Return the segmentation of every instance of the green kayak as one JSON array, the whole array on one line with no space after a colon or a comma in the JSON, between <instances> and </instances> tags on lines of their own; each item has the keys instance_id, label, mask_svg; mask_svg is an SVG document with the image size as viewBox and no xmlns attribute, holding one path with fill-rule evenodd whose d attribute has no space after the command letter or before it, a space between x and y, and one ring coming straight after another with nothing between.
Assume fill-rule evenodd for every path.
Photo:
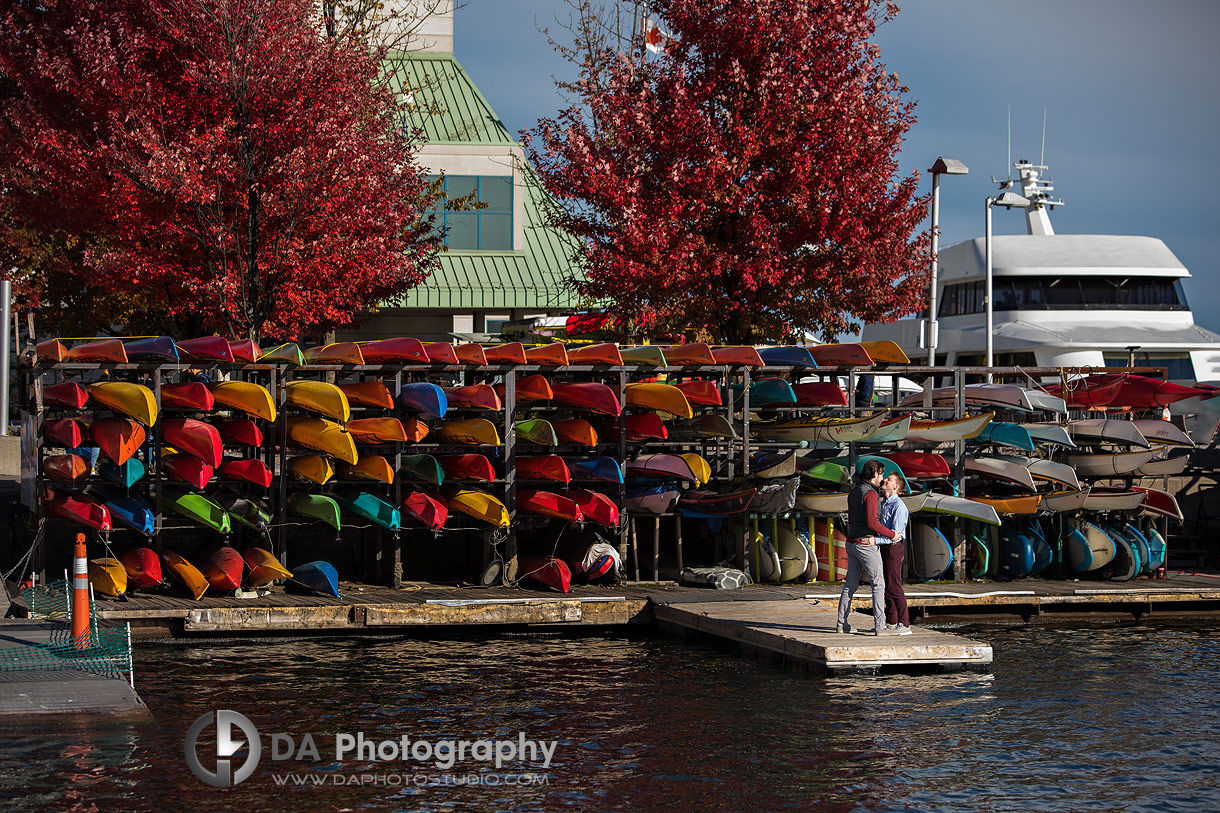
<instances>
[{"instance_id":1,"label":"green kayak","mask_svg":"<svg viewBox=\"0 0 1220 813\"><path fill-rule=\"evenodd\" d=\"M619 346L619 352L624 365L635 365L668 367L664 354L658 346L652 345L629 347Z\"/></svg>"},{"instance_id":2,"label":"green kayak","mask_svg":"<svg viewBox=\"0 0 1220 813\"><path fill-rule=\"evenodd\" d=\"M265 531L269 529L271 518L269 510L265 504L260 501L236 495L232 495L219 499L221 506L226 509L230 518L256 530Z\"/></svg>"},{"instance_id":3,"label":"green kayak","mask_svg":"<svg viewBox=\"0 0 1220 813\"><path fill-rule=\"evenodd\" d=\"M517 440L536 444L553 446L558 445L558 438L550 422L543 419L530 419L514 423L514 429Z\"/></svg>"},{"instance_id":4,"label":"green kayak","mask_svg":"<svg viewBox=\"0 0 1220 813\"><path fill-rule=\"evenodd\" d=\"M288 497L287 508L289 512L297 516L318 520L332 527L337 531L341 530L341 515L338 503L329 496L318 494L297 493Z\"/></svg>"},{"instance_id":5,"label":"green kayak","mask_svg":"<svg viewBox=\"0 0 1220 813\"><path fill-rule=\"evenodd\" d=\"M305 359L296 343L284 343L265 352L258 359L259 363L280 362L301 366L305 365Z\"/></svg>"},{"instance_id":6,"label":"green kayak","mask_svg":"<svg viewBox=\"0 0 1220 813\"><path fill-rule=\"evenodd\" d=\"M212 529L222 534L228 534L231 530L230 516L221 506L200 494L189 492L167 491L163 501L168 510Z\"/></svg>"},{"instance_id":7,"label":"green kayak","mask_svg":"<svg viewBox=\"0 0 1220 813\"><path fill-rule=\"evenodd\" d=\"M844 484L850 482L846 467L832 461L819 461L809 468L801 471L801 475L808 478L838 484ZM801 467L798 462L798 469Z\"/></svg>"},{"instance_id":8,"label":"green kayak","mask_svg":"<svg viewBox=\"0 0 1220 813\"><path fill-rule=\"evenodd\" d=\"M434 456L427 454L403 455L400 473L410 480L431 485L441 485L444 479L444 470Z\"/></svg>"}]
</instances>

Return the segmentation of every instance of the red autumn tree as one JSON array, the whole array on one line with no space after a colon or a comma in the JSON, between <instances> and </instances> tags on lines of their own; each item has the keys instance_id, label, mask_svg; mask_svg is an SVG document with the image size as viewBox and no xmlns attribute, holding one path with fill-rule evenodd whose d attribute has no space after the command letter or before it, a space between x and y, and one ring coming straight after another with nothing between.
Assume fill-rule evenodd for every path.
<instances>
[{"instance_id":1,"label":"red autumn tree","mask_svg":"<svg viewBox=\"0 0 1220 813\"><path fill-rule=\"evenodd\" d=\"M0 238L12 246L31 231L44 235L41 245L85 244L84 261L92 285L144 292L184 321L231 334L284 336L349 324L367 304L401 293L423 280L439 246L421 215L428 201L426 177L414 161L413 135L401 131L394 95L380 80L379 55L354 35L327 36L311 0L45 0L15 3L0 15L0 146L9 158L0 169L1 205L14 223ZM55 290L43 297L53 307Z\"/></svg>"},{"instance_id":2,"label":"red autumn tree","mask_svg":"<svg viewBox=\"0 0 1220 813\"><path fill-rule=\"evenodd\" d=\"M877 22L898 12L884 0L651 0L644 4L672 39L659 57L643 59L639 42L631 54L604 52L586 57L579 81L565 86L578 92L580 103L528 131L530 156L559 205L552 214L556 224L583 238L585 277L576 284L591 299L608 301L616 315L645 323L653 332L680 331L728 342L770 341L812 330L828 336L853 328L856 319L875 320L910 314L924 305L927 254L913 234L923 215L925 201L916 196L918 177L897 178L896 155L914 114L895 75L887 73L871 40Z\"/></svg>"}]
</instances>

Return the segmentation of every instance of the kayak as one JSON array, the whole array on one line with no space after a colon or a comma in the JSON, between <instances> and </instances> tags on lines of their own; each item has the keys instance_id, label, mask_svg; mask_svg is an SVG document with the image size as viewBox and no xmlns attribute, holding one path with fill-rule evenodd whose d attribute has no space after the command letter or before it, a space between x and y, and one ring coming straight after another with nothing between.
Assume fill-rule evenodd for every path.
<instances>
[{"instance_id":1,"label":"kayak","mask_svg":"<svg viewBox=\"0 0 1220 813\"><path fill-rule=\"evenodd\" d=\"M570 420L550 421L551 426L559 443L595 447L598 442L598 436L596 431L588 421L583 419L568 419Z\"/></svg>"},{"instance_id":2,"label":"kayak","mask_svg":"<svg viewBox=\"0 0 1220 813\"><path fill-rule=\"evenodd\" d=\"M304 352L306 363L310 365L344 365L363 366L366 362L366 358L363 354L360 346L353 342L339 342L326 345L307 348Z\"/></svg>"},{"instance_id":3,"label":"kayak","mask_svg":"<svg viewBox=\"0 0 1220 813\"><path fill-rule=\"evenodd\" d=\"M751 408L777 407L795 405L798 400L793 387L787 380L780 378L762 378L750 382L749 395Z\"/></svg>"},{"instance_id":4,"label":"kayak","mask_svg":"<svg viewBox=\"0 0 1220 813\"><path fill-rule=\"evenodd\" d=\"M361 492L350 489L341 489L336 491L334 497L341 507L358 516L389 530L398 530L401 526L401 517L398 509L379 497L367 492Z\"/></svg>"},{"instance_id":5,"label":"kayak","mask_svg":"<svg viewBox=\"0 0 1220 813\"><path fill-rule=\"evenodd\" d=\"M86 438L90 437L90 425L80 420L71 418L63 418L45 421L42 430L44 442L70 449L75 449L81 446Z\"/></svg>"},{"instance_id":6,"label":"kayak","mask_svg":"<svg viewBox=\"0 0 1220 813\"><path fill-rule=\"evenodd\" d=\"M265 504L260 501L238 495L227 495L219 500L219 504L226 509L231 519L265 534L269 531L271 519L269 510Z\"/></svg>"},{"instance_id":7,"label":"kayak","mask_svg":"<svg viewBox=\"0 0 1220 813\"><path fill-rule=\"evenodd\" d=\"M700 343L692 343L690 344L663 346L661 349L669 366L711 366L717 364L708 344Z\"/></svg>"},{"instance_id":8,"label":"kayak","mask_svg":"<svg viewBox=\"0 0 1220 813\"><path fill-rule=\"evenodd\" d=\"M239 552L229 546L222 546L210 556L204 568L204 574L213 590L221 591L238 590L241 586L241 578L244 568L244 560Z\"/></svg>"},{"instance_id":9,"label":"kayak","mask_svg":"<svg viewBox=\"0 0 1220 813\"><path fill-rule=\"evenodd\" d=\"M394 400L387 386L382 381L363 381L336 385L346 397L349 403L373 408L394 409Z\"/></svg>"},{"instance_id":10,"label":"kayak","mask_svg":"<svg viewBox=\"0 0 1220 813\"><path fill-rule=\"evenodd\" d=\"M522 556L518 559L520 578L544 586L565 594L570 591L571 575L568 565L560 559L550 556Z\"/></svg>"},{"instance_id":11,"label":"kayak","mask_svg":"<svg viewBox=\"0 0 1220 813\"><path fill-rule=\"evenodd\" d=\"M285 568L280 563L271 552L261 548L254 547L246 549L243 553L243 558L249 570L248 583L253 587L261 587L283 578L292 578L293 574Z\"/></svg>"},{"instance_id":12,"label":"kayak","mask_svg":"<svg viewBox=\"0 0 1220 813\"><path fill-rule=\"evenodd\" d=\"M670 424L668 429L670 437L675 440L697 440L721 437L731 439L737 438L737 434L733 426L725 416L713 413L704 413L692 418L674 422Z\"/></svg>"},{"instance_id":13,"label":"kayak","mask_svg":"<svg viewBox=\"0 0 1220 813\"><path fill-rule=\"evenodd\" d=\"M175 384L163 384L161 388L161 403L163 408L207 412L214 408L215 402L214 396L205 384L200 382L188 382Z\"/></svg>"},{"instance_id":14,"label":"kayak","mask_svg":"<svg viewBox=\"0 0 1220 813\"><path fill-rule=\"evenodd\" d=\"M796 406L808 407L821 406L832 406L845 407L849 406L847 398L841 387L834 381L821 381L817 382L801 383L792 385Z\"/></svg>"},{"instance_id":15,"label":"kayak","mask_svg":"<svg viewBox=\"0 0 1220 813\"><path fill-rule=\"evenodd\" d=\"M42 462L42 472L49 479L64 482L70 482L90 474L90 466L84 458L75 454L61 454L45 457Z\"/></svg>"},{"instance_id":16,"label":"kayak","mask_svg":"<svg viewBox=\"0 0 1220 813\"><path fill-rule=\"evenodd\" d=\"M334 476L335 471L329 459L320 455L302 455L288 458L287 465L290 475L296 479L323 485Z\"/></svg>"},{"instance_id":17,"label":"kayak","mask_svg":"<svg viewBox=\"0 0 1220 813\"><path fill-rule=\"evenodd\" d=\"M287 382L284 386L285 403L324 416L344 425L350 418L350 407L346 395L335 385L319 381L298 380Z\"/></svg>"},{"instance_id":18,"label":"kayak","mask_svg":"<svg viewBox=\"0 0 1220 813\"><path fill-rule=\"evenodd\" d=\"M292 582L315 592L337 598L339 598L338 575L333 565L323 560L317 560L293 567Z\"/></svg>"},{"instance_id":19,"label":"kayak","mask_svg":"<svg viewBox=\"0 0 1220 813\"><path fill-rule=\"evenodd\" d=\"M752 346L725 346L710 348L715 364L725 366L763 367L766 363L757 349Z\"/></svg>"},{"instance_id":20,"label":"kayak","mask_svg":"<svg viewBox=\"0 0 1220 813\"><path fill-rule=\"evenodd\" d=\"M834 344L811 345L806 348L819 366L872 366L873 360L865 347L859 343L838 343Z\"/></svg>"},{"instance_id":21,"label":"kayak","mask_svg":"<svg viewBox=\"0 0 1220 813\"><path fill-rule=\"evenodd\" d=\"M767 366L786 366L816 368L817 362L805 346L772 346L755 348Z\"/></svg>"},{"instance_id":22,"label":"kayak","mask_svg":"<svg viewBox=\"0 0 1220 813\"><path fill-rule=\"evenodd\" d=\"M262 355L262 351L258 344L253 340L249 339L241 340L229 340L230 351L236 363L256 363Z\"/></svg>"},{"instance_id":23,"label":"kayak","mask_svg":"<svg viewBox=\"0 0 1220 813\"><path fill-rule=\"evenodd\" d=\"M680 382L675 385L685 396L689 404L695 404L709 406L719 406L723 405L722 395L720 387L716 381L704 379L693 379Z\"/></svg>"},{"instance_id":24,"label":"kayak","mask_svg":"<svg viewBox=\"0 0 1220 813\"><path fill-rule=\"evenodd\" d=\"M518 441L539 445L554 446L559 443L559 438L552 423L544 419L530 419L514 422L514 435Z\"/></svg>"},{"instance_id":25,"label":"kayak","mask_svg":"<svg viewBox=\"0 0 1220 813\"><path fill-rule=\"evenodd\" d=\"M396 417L374 417L349 420L344 427L357 444L371 445L422 440L422 437L413 437L408 434L406 426ZM416 429L422 424L413 423L411 428Z\"/></svg>"},{"instance_id":26,"label":"kayak","mask_svg":"<svg viewBox=\"0 0 1220 813\"><path fill-rule=\"evenodd\" d=\"M405 337L395 337L363 343L359 347L365 363L370 364L430 364L431 360L423 344L417 339Z\"/></svg>"},{"instance_id":27,"label":"kayak","mask_svg":"<svg viewBox=\"0 0 1220 813\"><path fill-rule=\"evenodd\" d=\"M496 471L489 458L480 454L462 454L458 455L439 455L436 459L444 471L445 480L475 480L489 482L496 480Z\"/></svg>"},{"instance_id":28,"label":"kayak","mask_svg":"<svg viewBox=\"0 0 1220 813\"><path fill-rule=\"evenodd\" d=\"M621 434L620 430L625 428L627 441L635 443L655 439L664 440L669 437L668 429L660 415L654 412L636 412L622 415L619 418L608 420L603 424L603 435L610 441L617 441Z\"/></svg>"},{"instance_id":29,"label":"kayak","mask_svg":"<svg viewBox=\"0 0 1220 813\"><path fill-rule=\"evenodd\" d=\"M518 510L532 514L577 522L581 522L585 519L580 508L574 500L556 493L542 490L518 489L516 493L516 506Z\"/></svg>"},{"instance_id":30,"label":"kayak","mask_svg":"<svg viewBox=\"0 0 1220 813\"><path fill-rule=\"evenodd\" d=\"M127 571L119 560L112 558L90 559L87 565L87 572L90 584L96 592L106 596L117 597L123 595L127 589Z\"/></svg>"},{"instance_id":31,"label":"kayak","mask_svg":"<svg viewBox=\"0 0 1220 813\"><path fill-rule=\"evenodd\" d=\"M89 400L89 392L79 384L73 381L69 381L58 384L43 386L42 391L43 404L48 407L58 407L68 409L82 409Z\"/></svg>"},{"instance_id":32,"label":"kayak","mask_svg":"<svg viewBox=\"0 0 1220 813\"><path fill-rule=\"evenodd\" d=\"M566 494L568 498L574 501L584 519L611 528L618 527L620 514L617 505L607 495L597 492L584 489L571 489Z\"/></svg>"},{"instance_id":33,"label":"kayak","mask_svg":"<svg viewBox=\"0 0 1220 813\"><path fill-rule=\"evenodd\" d=\"M432 530L437 530L444 526L448 515L448 510L444 501L437 497L421 492L413 492L404 499L402 509L404 513Z\"/></svg>"},{"instance_id":34,"label":"kayak","mask_svg":"<svg viewBox=\"0 0 1220 813\"><path fill-rule=\"evenodd\" d=\"M438 365L457 365L461 363L453 345L448 343L438 342L424 342L422 345L429 364Z\"/></svg>"},{"instance_id":35,"label":"kayak","mask_svg":"<svg viewBox=\"0 0 1220 813\"><path fill-rule=\"evenodd\" d=\"M111 461L121 465L134 456L147 439L146 431L141 424L130 418L103 418L94 420L90 426L90 435L93 441Z\"/></svg>"},{"instance_id":36,"label":"kayak","mask_svg":"<svg viewBox=\"0 0 1220 813\"><path fill-rule=\"evenodd\" d=\"M627 385L625 389L625 399L627 406L638 409L646 409L673 414L683 418L692 418L693 414L690 403L682 390L672 385L660 383L636 383ZM578 385L563 385L569 387Z\"/></svg>"},{"instance_id":37,"label":"kayak","mask_svg":"<svg viewBox=\"0 0 1220 813\"><path fill-rule=\"evenodd\" d=\"M450 511L456 511L498 527L507 527L510 523L508 511L502 502L495 497L484 492L447 485L443 493Z\"/></svg>"},{"instance_id":38,"label":"kayak","mask_svg":"<svg viewBox=\"0 0 1220 813\"><path fill-rule=\"evenodd\" d=\"M433 437L435 442L466 445L500 445L500 438L494 424L486 419L477 418L465 420L444 422L439 425Z\"/></svg>"},{"instance_id":39,"label":"kayak","mask_svg":"<svg viewBox=\"0 0 1220 813\"><path fill-rule=\"evenodd\" d=\"M169 479L189 485L192 489L203 490L214 474L214 468L198 458L188 454L174 454L162 455L160 462L161 470Z\"/></svg>"},{"instance_id":40,"label":"kayak","mask_svg":"<svg viewBox=\"0 0 1220 813\"><path fill-rule=\"evenodd\" d=\"M410 382L402 384L398 398L404 408L421 413L427 416L441 418L445 416L448 406L447 398L441 387L427 382Z\"/></svg>"},{"instance_id":41,"label":"kayak","mask_svg":"<svg viewBox=\"0 0 1220 813\"><path fill-rule=\"evenodd\" d=\"M229 515L222 507L202 495L191 492L182 492L168 489L162 499L164 506L171 511L222 534L228 534L232 529Z\"/></svg>"},{"instance_id":42,"label":"kayak","mask_svg":"<svg viewBox=\"0 0 1220 813\"><path fill-rule=\"evenodd\" d=\"M668 366L668 362L660 347L653 345L642 345L640 346L619 346L618 349L623 365L662 367Z\"/></svg>"},{"instance_id":43,"label":"kayak","mask_svg":"<svg viewBox=\"0 0 1220 813\"><path fill-rule=\"evenodd\" d=\"M569 345L567 349L568 361L570 365L597 365L624 366L624 359L617 345L613 343L597 343L586 345Z\"/></svg>"},{"instance_id":44,"label":"kayak","mask_svg":"<svg viewBox=\"0 0 1220 813\"><path fill-rule=\"evenodd\" d=\"M180 359L185 362L215 362L234 363L235 359L232 352L232 348L227 339L216 336L207 336L176 342Z\"/></svg>"},{"instance_id":45,"label":"kayak","mask_svg":"<svg viewBox=\"0 0 1220 813\"><path fill-rule=\"evenodd\" d=\"M519 365L528 363L524 346L518 342L501 344L485 345L481 346L485 357L485 364L496 365Z\"/></svg>"},{"instance_id":46,"label":"kayak","mask_svg":"<svg viewBox=\"0 0 1220 813\"><path fill-rule=\"evenodd\" d=\"M256 383L239 381L225 381L207 384L216 402L222 406L241 411L252 417L274 422L276 416L276 408L271 395L267 389Z\"/></svg>"},{"instance_id":47,"label":"kayak","mask_svg":"<svg viewBox=\"0 0 1220 813\"><path fill-rule=\"evenodd\" d=\"M494 411L499 411L503 406L500 398L492 386L485 384L476 384L460 387L444 388L450 409L472 409Z\"/></svg>"},{"instance_id":48,"label":"kayak","mask_svg":"<svg viewBox=\"0 0 1220 813\"><path fill-rule=\"evenodd\" d=\"M305 359L298 345L290 342L279 345L262 353L258 358L259 363L285 363L297 366L305 365Z\"/></svg>"},{"instance_id":49,"label":"kayak","mask_svg":"<svg viewBox=\"0 0 1220 813\"><path fill-rule=\"evenodd\" d=\"M457 356L460 363L473 366L485 366L488 362L483 346L476 343L462 343L454 346L454 351Z\"/></svg>"},{"instance_id":50,"label":"kayak","mask_svg":"<svg viewBox=\"0 0 1220 813\"><path fill-rule=\"evenodd\" d=\"M979 435L994 417L995 412L988 412L955 420L937 421L912 421L907 434L907 440L929 443L937 443L971 439Z\"/></svg>"},{"instance_id":51,"label":"kayak","mask_svg":"<svg viewBox=\"0 0 1220 813\"><path fill-rule=\"evenodd\" d=\"M117 524L130 528L146 536L151 536L156 530L156 515L148 502L141 497L113 487L93 486L88 489L88 495L102 502L110 513L112 525Z\"/></svg>"},{"instance_id":52,"label":"kayak","mask_svg":"<svg viewBox=\"0 0 1220 813\"><path fill-rule=\"evenodd\" d=\"M693 482L697 480L696 474L691 471L690 464L682 457L676 455L662 454L647 454L625 462L625 472L628 476L639 477L649 477L679 479Z\"/></svg>"},{"instance_id":53,"label":"kayak","mask_svg":"<svg viewBox=\"0 0 1220 813\"><path fill-rule=\"evenodd\" d=\"M322 418L288 418L288 440L302 447L327 454L333 457L353 464L357 462L358 456L352 436L340 425Z\"/></svg>"},{"instance_id":54,"label":"kayak","mask_svg":"<svg viewBox=\"0 0 1220 813\"><path fill-rule=\"evenodd\" d=\"M406 478L416 482L439 486L444 480L445 473L439 462L434 456L427 454L412 454L401 457L400 473Z\"/></svg>"},{"instance_id":55,"label":"kayak","mask_svg":"<svg viewBox=\"0 0 1220 813\"><path fill-rule=\"evenodd\" d=\"M95 404L134 419L147 426L155 425L158 412L154 394L149 388L139 384L115 381L92 383L89 388L90 397Z\"/></svg>"},{"instance_id":56,"label":"kayak","mask_svg":"<svg viewBox=\"0 0 1220 813\"><path fill-rule=\"evenodd\" d=\"M621 406L613 390L607 385L595 382L582 382L584 383L552 384L553 395L552 400L554 404L592 412L614 416L621 414Z\"/></svg>"},{"instance_id":57,"label":"kayak","mask_svg":"<svg viewBox=\"0 0 1220 813\"><path fill-rule=\"evenodd\" d=\"M85 496L54 492L43 503L43 510L47 515L67 520L72 523L97 530L110 531L113 526L110 511L105 505Z\"/></svg>"},{"instance_id":58,"label":"kayak","mask_svg":"<svg viewBox=\"0 0 1220 813\"><path fill-rule=\"evenodd\" d=\"M318 494L295 493L289 496L287 503L287 511L296 516L318 520L338 531L342 528L340 507L336 501L329 496Z\"/></svg>"},{"instance_id":59,"label":"kayak","mask_svg":"<svg viewBox=\"0 0 1220 813\"><path fill-rule=\"evenodd\" d=\"M813 416L804 416L787 420L754 423L751 427L752 432L761 438L783 441L824 441L834 443L845 443L866 439L877 431L885 419L885 411L879 411L867 416L840 418Z\"/></svg>"},{"instance_id":60,"label":"kayak","mask_svg":"<svg viewBox=\"0 0 1220 813\"><path fill-rule=\"evenodd\" d=\"M256 423L248 418L240 418L220 422L215 425L223 442L229 444L256 447L262 446L263 440L263 433Z\"/></svg>"},{"instance_id":61,"label":"kayak","mask_svg":"<svg viewBox=\"0 0 1220 813\"><path fill-rule=\"evenodd\" d=\"M627 489L624 505L625 511L659 515L669 513L682 494L681 490L669 485L657 485Z\"/></svg>"},{"instance_id":62,"label":"kayak","mask_svg":"<svg viewBox=\"0 0 1220 813\"><path fill-rule=\"evenodd\" d=\"M614 457L599 457L587 459L567 459L566 463L571 475L571 479L578 480L593 480L619 483L623 483L623 474L618 462Z\"/></svg>"},{"instance_id":63,"label":"kayak","mask_svg":"<svg viewBox=\"0 0 1220 813\"><path fill-rule=\"evenodd\" d=\"M219 466L223 458L223 443L218 430L209 423L189 418L170 418L162 422L162 440L179 451L192 455L212 467Z\"/></svg>"},{"instance_id":64,"label":"kayak","mask_svg":"<svg viewBox=\"0 0 1220 813\"><path fill-rule=\"evenodd\" d=\"M62 361L70 363L129 363L123 343L116 339L104 339L72 345L63 356Z\"/></svg>"},{"instance_id":65,"label":"kayak","mask_svg":"<svg viewBox=\"0 0 1220 813\"><path fill-rule=\"evenodd\" d=\"M725 493L697 490L684 491L676 509L683 515L701 518L713 518L739 514L747 511L757 492L756 487L743 490Z\"/></svg>"},{"instance_id":66,"label":"kayak","mask_svg":"<svg viewBox=\"0 0 1220 813\"><path fill-rule=\"evenodd\" d=\"M547 455L543 456L528 456L518 457L516 461L517 478L531 480L544 480L558 482L566 484L570 482L572 474L563 458L556 455Z\"/></svg>"},{"instance_id":67,"label":"kayak","mask_svg":"<svg viewBox=\"0 0 1220 813\"><path fill-rule=\"evenodd\" d=\"M547 344L524 348L527 363L542 366L565 366L569 364L569 359L566 349L563 344L556 342Z\"/></svg>"},{"instance_id":68,"label":"kayak","mask_svg":"<svg viewBox=\"0 0 1220 813\"><path fill-rule=\"evenodd\" d=\"M517 405L538 402L550 401L554 395L553 390L547 378L541 375L527 375L517 377L515 381L515 397ZM502 383L494 385L494 390L497 396L503 401L506 397L506 386Z\"/></svg>"},{"instance_id":69,"label":"kayak","mask_svg":"<svg viewBox=\"0 0 1220 813\"><path fill-rule=\"evenodd\" d=\"M35 355L39 363L59 363L66 360L68 351L66 346L59 339L48 339L38 342L36 345Z\"/></svg>"},{"instance_id":70,"label":"kayak","mask_svg":"<svg viewBox=\"0 0 1220 813\"><path fill-rule=\"evenodd\" d=\"M235 480L253 484L265 488L269 488L273 480L273 473L262 460L255 458L229 458L222 461L215 471L216 475L225 480Z\"/></svg>"},{"instance_id":71,"label":"kayak","mask_svg":"<svg viewBox=\"0 0 1220 813\"><path fill-rule=\"evenodd\" d=\"M392 484L394 480L394 468L386 457L379 455L362 455L355 465L342 461L337 464L337 474L344 479L353 479L366 480Z\"/></svg>"},{"instance_id":72,"label":"kayak","mask_svg":"<svg viewBox=\"0 0 1220 813\"><path fill-rule=\"evenodd\" d=\"M161 554L162 569L174 577L176 581L180 583L195 600L199 600L206 592L209 586L207 579L197 568L177 553L165 549Z\"/></svg>"}]
</instances>

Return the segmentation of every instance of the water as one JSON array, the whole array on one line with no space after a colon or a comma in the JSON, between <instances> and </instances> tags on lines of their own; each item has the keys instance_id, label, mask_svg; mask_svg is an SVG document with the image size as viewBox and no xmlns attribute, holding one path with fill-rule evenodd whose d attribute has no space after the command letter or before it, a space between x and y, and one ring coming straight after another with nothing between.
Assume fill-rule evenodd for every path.
<instances>
[{"instance_id":1,"label":"water","mask_svg":"<svg viewBox=\"0 0 1220 813\"><path fill-rule=\"evenodd\" d=\"M0 730L0 804L6 809L210 810L453 809L502 810L870 809L1029 810L1220 810L1220 628L1136 627L1102 630L986 629L969 631L996 649L992 672L933 676L860 676L820 679L666 638L500 636L488 639L326 638L152 643L137 648L137 687L157 718L157 725L74 725L43 730ZM333 761L333 734L360 731L374 739L432 738L559 740L551 765L438 768L427 764ZM262 731L264 758L250 779L224 791L201 784L186 767L183 754L185 733L196 717L221 707L241 711ZM271 762L269 732L315 733L322 762ZM290 772L317 777L325 786L278 786ZM200 761L215 766L214 738L199 740ZM376 783L390 775L407 776L405 788Z\"/></svg>"}]
</instances>

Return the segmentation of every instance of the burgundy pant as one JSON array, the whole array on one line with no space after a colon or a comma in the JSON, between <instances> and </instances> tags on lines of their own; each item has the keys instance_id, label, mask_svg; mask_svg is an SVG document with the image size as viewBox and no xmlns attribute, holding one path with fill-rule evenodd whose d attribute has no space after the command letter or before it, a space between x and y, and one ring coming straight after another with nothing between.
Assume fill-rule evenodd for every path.
<instances>
[{"instance_id":1,"label":"burgundy pant","mask_svg":"<svg viewBox=\"0 0 1220 813\"><path fill-rule=\"evenodd\" d=\"M890 625L899 624L910 627L907 602L903 588L902 573L905 546L903 542L879 546L882 561L885 585L885 613L886 623Z\"/></svg>"}]
</instances>

